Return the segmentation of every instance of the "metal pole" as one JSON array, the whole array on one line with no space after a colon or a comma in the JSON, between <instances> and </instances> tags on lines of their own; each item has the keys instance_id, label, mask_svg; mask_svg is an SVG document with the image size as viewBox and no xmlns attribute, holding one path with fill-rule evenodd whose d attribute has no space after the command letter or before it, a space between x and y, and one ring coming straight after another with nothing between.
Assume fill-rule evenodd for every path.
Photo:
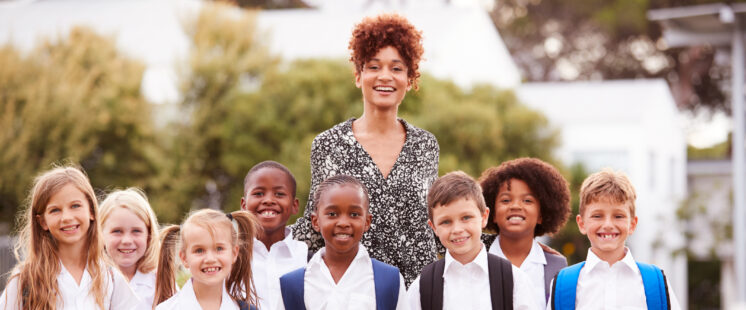
<instances>
[{"instance_id":1,"label":"metal pole","mask_svg":"<svg viewBox=\"0 0 746 310\"><path fill-rule=\"evenodd\" d=\"M746 303L746 238L744 229L746 225L746 186L745 181L746 149L744 149L744 88L744 53L743 36L738 16L736 14L733 25L732 52L732 102L733 124L733 147L732 151L733 173L733 184L734 214L733 223L734 245L735 252L734 263L736 274L737 289L736 298L740 304Z\"/></svg>"}]
</instances>

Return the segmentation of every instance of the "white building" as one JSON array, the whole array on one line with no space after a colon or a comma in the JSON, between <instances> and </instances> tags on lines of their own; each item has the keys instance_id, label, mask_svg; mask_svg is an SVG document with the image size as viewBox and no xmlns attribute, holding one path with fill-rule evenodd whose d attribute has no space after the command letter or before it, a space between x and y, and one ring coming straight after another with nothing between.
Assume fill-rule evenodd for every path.
<instances>
[{"instance_id":1,"label":"white building","mask_svg":"<svg viewBox=\"0 0 746 310\"><path fill-rule=\"evenodd\" d=\"M519 86L517 93L523 103L545 114L552 125L561 129L561 145L557 154L566 164L582 163L590 173L605 167L624 171L629 177L637 191L636 213L639 219L637 229L628 242L635 258L640 261L656 264L666 271L669 279L682 306L686 306L686 256L674 257L671 253L685 245L677 221L676 210L686 195L686 141L678 110L666 82L662 80L618 80L598 82L528 83Z\"/></svg>"}]
</instances>

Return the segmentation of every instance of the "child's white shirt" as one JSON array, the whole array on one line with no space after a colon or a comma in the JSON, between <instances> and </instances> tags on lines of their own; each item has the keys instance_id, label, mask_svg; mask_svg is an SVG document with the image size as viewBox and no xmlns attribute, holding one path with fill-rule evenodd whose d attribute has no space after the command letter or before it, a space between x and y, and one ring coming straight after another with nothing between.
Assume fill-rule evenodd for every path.
<instances>
[{"instance_id":1,"label":"child's white shirt","mask_svg":"<svg viewBox=\"0 0 746 310\"><path fill-rule=\"evenodd\" d=\"M359 310L375 310L376 306L374 278L371 259L366 249L361 244L355 257L339 281L335 283L328 268L322 258L327 248L320 249L307 264L304 279L304 302L307 309L340 310L354 309ZM403 277L399 274L399 292L396 310L405 310L409 309L406 299L406 288ZM284 304L280 300L277 309L285 310Z\"/></svg>"},{"instance_id":2,"label":"child's white shirt","mask_svg":"<svg viewBox=\"0 0 746 310\"><path fill-rule=\"evenodd\" d=\"M610 266L607 262L602 260L589 249L586 262L580 272L576 292L576 309L580 310L587 309L647 309L646 300L641 274L629 248L625 248L626 252L625 256L619 261ZM672 310L680 310L680 306L669 284L668 291ZM553 309L550 298L546 309Z\"/></svg>"},{"instance_id":3,"label":"child's white shirt","mask_svg":"<svg viewBox=\"0 0 746 310\"><path fill-rule=\"evenodd\" d=\"M547 262L543 250L537 241L533 240L531 249L528 255L520 266L515 266L517 267L526 274L531 281L534 297L540 309L545 309L546 304L544 269ZM500 237L499 235L490 246L489 253L507 259L499 244Z\"/></svg>"},{"instance_id":4,"label":"child's white shirt","mask_svg":"<svg viewBox=\"0 0 746 310\"><path fill-rule=\"evenodd\" d=\"M129 282L130 286L137 295L141 301L140 305L137 309L152 309L152 306L154 298L156 277L156 272L144 273L140 272L142 271L137 270L135 274Z\"/></svg>"},{"instance_id":5,"label":"child's white shirt","mask_svg":"<svg viewBox=\"0 0 746 310\"><path fill-rule=\"evenodd\" d=\"M90 292L92 283L92 279L88 271L88 267L85 268L79 285L60 261L61 270L57 277L57 282L60 298L57 299L56 305L57 309L62 310L72 309L79 310L99 310L94 297ZM107 285L106 294L104 300L104 305L105 309L114 310L128 310L136 308L140 301L135 292L131 289L123 275L119 271L102 264L107 270L103 270L104 280ZM0 299L0 309L7 310L16 309L20 310L18 302L18 295L19 287L18 278L16 277L9 282Z\"/></svg>"},{"instance_id":6,"label":"child's white shirt","mask_svg":"<svg viewBox=\"0 0 746 310\"><path fill-rule=\"evenodd\" d=\"M156 306L155 310L202 310L202 309L196 297L191 279L189 279L177 293L165 301ZM222 291L221 304L219 310L240 310L238 304L233 300L225 289L225 285L221 285Z\"/></svg>"},{"instance_id":7,"label":"child's white shirt","mask_svg":"<svg viewBox=\"0 0 746 310\"><path fill-rule=\"evenodd\" d=\"M285 227L285 239L273 244L268 252L265 244L258 239L254 239L253 252L251 265L253 280L258 298L260 309L265 309L272 310L277 308L276 302L281 302L279 278L286 273L302 267L306 265L308 256L308 247L305 242L294 240L290 229Z\"/></svg>"},{"instance_id":8,"label":"child's white shirt","mask_svg":"<svg viewBox=\"0 0 746 310\"><path fill-rule=\"evenodd\" d=\"M464 265L454 259L448 250L446 251L445 260L443 296L443 310L465 309L482 310L492 309L489 279L487 251L483 245L481 250L473 261ZM511 264L513 283L513 309L519 310L539 309L535 300L534 294L530 279L519 269ZM419 278L418 276L408 289L407 296L411 310L421 310Z\"/></svg>"}]
</instances>

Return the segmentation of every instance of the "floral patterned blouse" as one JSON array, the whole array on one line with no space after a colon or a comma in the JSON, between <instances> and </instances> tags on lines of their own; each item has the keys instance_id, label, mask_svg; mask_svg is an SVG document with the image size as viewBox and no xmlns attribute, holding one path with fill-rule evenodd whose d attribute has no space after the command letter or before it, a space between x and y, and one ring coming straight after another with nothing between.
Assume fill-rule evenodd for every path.
<instances>
[{"instance_id":1,"label":"floral patterned blouse","mask_svg":"<svg viewBox=\"0 0 746 310\"><path fill-rule=\"evenodd\" d=\"M388 177L384 177L370 156L356 140L352 131L352 122L356 119L352 118L319 134L313 141L311 151L311 165L312 179L309 198L303 217L298 219L292 230L295 239L305 241L309 246L309 251L316 251L324 246L324 241L320 234L312 229L310 218L313 194L320 183L327 178L339 174L344 174L356 177L367 187L370 197L370 209L372 221L369 231L363 235L361 242L368 250L371 257L399 268L408 286L420 273L422 268L436 259L436 242L433 234L427 223L426 196L430 186L438 176L439 146L434 136L429 132L411 125L399 118L406 131L406 138L402 149Z\"/></svg>"}]
</instances>

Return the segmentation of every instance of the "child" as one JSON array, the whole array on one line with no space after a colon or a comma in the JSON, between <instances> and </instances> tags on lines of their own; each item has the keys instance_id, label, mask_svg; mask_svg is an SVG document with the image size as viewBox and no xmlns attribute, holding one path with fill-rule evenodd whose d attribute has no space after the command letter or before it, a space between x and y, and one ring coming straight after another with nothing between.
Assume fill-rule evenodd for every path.
<instances>
[{"instance_id":1,"label":"child","mask_svg":"<svg viewBox=\"0 0 746 310\"><path fill-rule=\"evenodd\" d=\"M368 209L369 205L367 189L354 177L339 174L323 181L316 190L311 218L313 228L322 234L326 246L315 253L305 268L301 268L282 276L280 280L282 300L277 309L297 310L302 309L361 309L407 309L404 280L397 268L371 258L364 246L360 245L361 235L369 229L372 217Z\"/></svg>"},{"instance_id":2,"label":"child","mask_svg":"<svg viewBox=\"0 0 746 310\"><path fill-rule=\"evenodd\" d=\"M259 303L261 309L277 309L276 303L281 302L279 277L288 272L304 266L308 257L308 247L305 242L293 240L291 230L286 227L289 216L298 212L299 200L295 197L296 191L296 180L290 171L282 164L272 161L264 161L252 167L245 177L244 186L244 193L241 203L241 209L253 213L263 228L254 241L252 262L253 276Z\"/></svg>"},{"instance_id":3,"label":"child","mask_svg":"<svg viewBox=\"0 0 746 310\"><path fill-rule=\"evenodd\" d=\"M408 291L409 304L412 309L538 309L531 287L531 283L525 274L506 260L492 254L488 254L481 240L481 232L488 222L489 210L485 206L480 187L471 177L460 171L447 174L435 181L430 189L427 197L428 207L428 224L447 250L444 258L425 267L421 275L413 282Z\"/></svg>"},{"instance_id":4,"label":"child","mask_svg":"<svg viewBox=\"0 0 746 310\"><path fill-rule=\"evenodd\" d=\"M101 219L105 249L109 256L128 280L129 284L141 300L142 309L152 309L156 278L155 273L158 257L158 233L159 225L156 217L144 193L136 188L129 188L125 190L118 190L109 194L101 204Z\"/></svg>"},{"instance_id":5,"label":"child","mask_svg":"<svg viewBox=\"0 0 746 310\"><path fill-rule=\"evenodd\" d=\"M104 263L103 245L100 238L98 206L93 189L87 177L81 170L71 167L59 167L46 172L36 178L29 199L30 203L22 216L22 229L15 250L16 257L19 261L0 299L0 309L118 309L127 310L135 308L139 301L123 276L117 271Z\"/></svg>"},{"instance_id":6,"label":"child","mask_svg":"<svg viewBox=\"0 0 746 310\"><path fill-rule=\"evenodd\" d=\"M555 309L650 309L680 309L677 299L667 284L662 271L653 265L636 262L625 244L626 238L634 232L638 220L635 214L635 205L636 193L631 183L623 173L606 169L589 176L581 185L579 213L576 218L580 232L588 236L591 244L586 261L563 269L554 280L553 293L548 308Z\"/></svg>"},{"instance_id":7,"label":"child","mask_svg":"<svg viewBox=\"0 0 746 310\"><path fill-rule=\"evenodd\" d=\"M537 242L535 237L558 232L565 224L571 212L570 205L570 194L568 183L555 167L540 160L532 158L521 158L508 161L485 171L480 179L484 200L492 216L487 228L496 231L498 235L487 235L485 242L490 253L508 259L513 265L518 267L531 279L536 301L543 310L549 296L549 284L556 274L567 265L566 258L554 250Z\"/></svg>"},{"instance_id":8,"label":"child","mask_svg":"<svg viewBox=\"0 0 746 310\"><path fill-rule=\"evenodd\" d=\"M190 215L181 226L172 225L162 230L162 236L155 295L156 310L215 309L255 309L256 295L252 280L251 250L258 225L253 215L244 211L235 211L227 215L219 211L204 209ZM178 253L182 263L191 272L192 278L176 293L175 282L174 249L177 239L179 244ZM235 220L237 231L231 220Z\"/></svg>"}]
</instances>

